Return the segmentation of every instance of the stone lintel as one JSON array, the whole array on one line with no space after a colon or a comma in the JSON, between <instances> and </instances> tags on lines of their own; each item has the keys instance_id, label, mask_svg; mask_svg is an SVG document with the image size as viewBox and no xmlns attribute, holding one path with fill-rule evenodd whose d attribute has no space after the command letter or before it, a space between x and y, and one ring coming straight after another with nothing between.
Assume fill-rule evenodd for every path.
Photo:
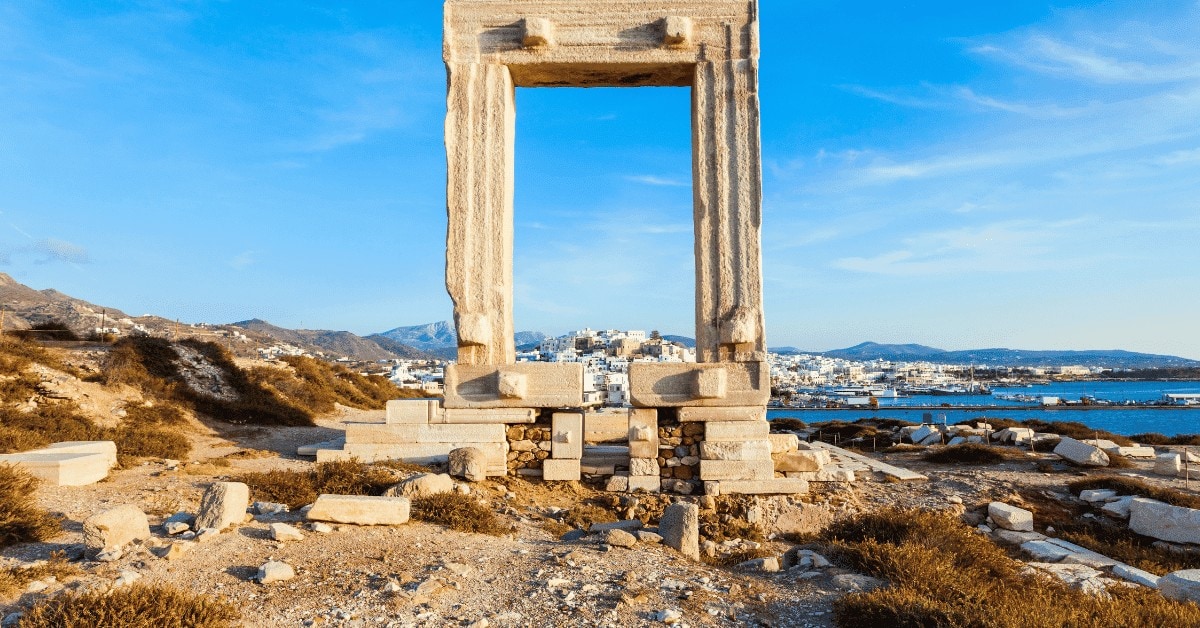
<instances>
[{"instance_id":1,"label":"stone lintel","mask_svg":"<svg viewBox=\"0 0 1200 628\"><path fill-rule=\"evenodd\" d=\"M583 406L583 365L576 363L519 363L501 366L452 364L445 367L445 396L444 407L448 409L534 408L577 408Z\"/></svg>"},{"instance_id":2,"label":"stone lintel","mask_svg":"<svg viewBox=\"0 0 1200 628\"><path fill-rule=\"evenodd\" d=\"M644 408L679 407L765 407L770 397L770 383L769 366L764 362L694 364L688 363L651 363L635 362L629 365L630 395L632 406Z\"/></svg>"}]
</instances>

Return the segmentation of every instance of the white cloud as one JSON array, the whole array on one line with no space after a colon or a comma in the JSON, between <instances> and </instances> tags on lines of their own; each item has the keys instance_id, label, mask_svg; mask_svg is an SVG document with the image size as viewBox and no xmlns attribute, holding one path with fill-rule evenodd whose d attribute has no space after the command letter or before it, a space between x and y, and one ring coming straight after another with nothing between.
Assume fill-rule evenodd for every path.
<instances>
[{"instance_id":1,"label":"white cloud","mask_svg":"<svg viewBox=\"0 0 1200 628\"><path fill-rule=\"evenodd\" d=\"M245 251L235 256L228 262L229 266L235 269L242 269L248 267L258 262L253 251Z\"/></svg>"},{"instance_id":2,"label":"white cloud","mask_svg":"<svg viewBox=\"0 0 1200 628\"><path fill-rule=\"evenodd\" d=\"M652 175L630 175L625 177L626 180L653 186L674 187L691 187L691 181L683 181L676 179L669 178Z\"/></svg>"},{"instance_id":3,"label":"white cloud","mask_svg":"<svg viewBox=\"0 0 1200 628\"><path fill-rule=\"evenodd\" d=\"M44 256L38 263L63 262L74 264L87 264L90 260L90 256L85 248L67 241L52 238L37 241L30 249Z\"/></svg>"}]
</instances>

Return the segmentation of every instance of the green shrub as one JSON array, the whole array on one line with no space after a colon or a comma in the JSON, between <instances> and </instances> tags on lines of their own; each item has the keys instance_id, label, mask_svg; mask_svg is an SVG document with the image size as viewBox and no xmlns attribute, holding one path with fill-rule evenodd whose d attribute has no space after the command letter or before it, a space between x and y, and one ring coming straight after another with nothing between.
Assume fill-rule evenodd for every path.
<instances>
[{"instance_id":1,"label":"green shrub","mask_svg":"<svg viewBox=\"0 0 1200 628\"><path fill-rule=\"evenodd\" d=\"M236 607L226 601L202 596L185 590L167 586L135 584L109 591L70 592L40 601L24 614L18 628L92 628L100 626L107 628L233 628L240 617Z\"/></svg>"},{"instance_id":2,"label":"green shrub","mask_svg":"<svg viewBox=\"0 0 1200 628\"><path fill-rule=\"evenodd\" d=\"M61 529L59 520L43 510L36 504L35 491L40 481L22 470L5 464L0 464L0 549L20 543L42 541L53 537L60 533Z\"/></svg>"}]
</instances>

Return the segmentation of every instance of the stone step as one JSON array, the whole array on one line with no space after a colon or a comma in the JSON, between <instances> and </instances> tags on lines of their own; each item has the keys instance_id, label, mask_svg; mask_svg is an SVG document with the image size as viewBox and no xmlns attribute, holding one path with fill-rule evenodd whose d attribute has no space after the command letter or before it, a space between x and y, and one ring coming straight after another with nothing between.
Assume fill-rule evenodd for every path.
<instances>
[{"instance_id":1,"label":"stone step","mask_svg":"<svg viewBox=\"0 0 1200 628\"><path fill-rule=\"evenodd\" d=\"M501 424L455 425L445 424L437 425L346 423L346 435L345 440L347 444L424 444L447 443L506 443L506 426Z\"/></svg>"},{"instance_id":2,"label":"stone step","mask_svg":"<svg viewBox=\"0 0 1200 628\"><path fill-rule=\"evenodd\" d=\"M364 462L373 462L389 460L395 460L417 464L426 464L447 463L450 450L466 447L474 447L483 451L488 461L487 475L492 478L507 475L507 450L505 443L440 443L438 444L411 444L389 445L347 444L343 449L321 449L316 452L317 463L355 459Z\"/></svg>"},{"instance_id":3,"label":"stone step","mask_svg":"<svg viewBox=\"0 0 1200 628\"><path fill-rule=\"evenodd\" d=\"M92 484L106 478L110 469L109 457L103 453L54 453L49 450L44 449L24 453L0 455L0 464L9 464L30 474L54 486L83 486Z\"/></svg>"},{"instance_id":4,"label":"stone step","mask_svg":"<svg viewBox=\"0 0 1200 628\"><path fill-rule=\"evenodd\" d=\"M799 479L770 479L766 480L749 480L737 481L733 480L705 481L705 492L709 495L736 494L806 494L809 488L807 480Z\"/></svg>"}]
</instances>

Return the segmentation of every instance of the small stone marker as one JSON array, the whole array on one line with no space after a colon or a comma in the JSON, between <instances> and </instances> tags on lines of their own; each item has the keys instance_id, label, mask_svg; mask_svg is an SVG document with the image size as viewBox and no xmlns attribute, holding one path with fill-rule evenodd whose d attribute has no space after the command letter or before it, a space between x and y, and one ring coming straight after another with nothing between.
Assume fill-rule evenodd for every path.
<instances>
[{"instance_id":1,"label":"small stone marker","mask_svg":"<svg viewBox=\"0 0 1200 628\"><path fill-rule=\"evenodd\" d=\"M659 526L659 533L663 538L663 543L675 549L689 559L698 561L700 557L699 548L699 509L695 504L685 503L676 503L666 508L661 518Z\"/></svg>"},{"instance_id":2,"label":"small stone marker","mask_svg":"<svg viewBox=\"0 0 1200 628\"><path fill-rule=\"evenodd\" d=\"M221 531L231 525L244 523L246 516L246 512L249 505L249 489L246 484L238 482L218 482L211 485L202 496L201 502L195 525L197 529L212 528Z\"/></svg>"}]
</instances>

